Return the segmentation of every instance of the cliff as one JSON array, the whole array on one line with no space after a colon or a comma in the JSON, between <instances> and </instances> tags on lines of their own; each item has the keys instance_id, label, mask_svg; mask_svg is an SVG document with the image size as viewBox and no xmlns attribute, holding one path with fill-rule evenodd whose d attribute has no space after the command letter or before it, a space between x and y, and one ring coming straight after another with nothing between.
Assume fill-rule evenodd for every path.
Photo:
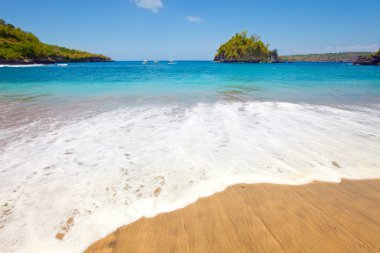
<instances>
[{"instance_id":1,"label":"cliff","mask_svg":"<svg viewBox=\"0 0 380 253\"><path fill-rule=\"evenodd\" d=\"M7 23L4 20L0 19L0 64L27 64L42 63L73 62L98 62L111 61L110 58L100 54L93 54L88 52L76 50L58 46L42 43L36 36L29 32L26 32Z\"/></svg>"}]
</instances>

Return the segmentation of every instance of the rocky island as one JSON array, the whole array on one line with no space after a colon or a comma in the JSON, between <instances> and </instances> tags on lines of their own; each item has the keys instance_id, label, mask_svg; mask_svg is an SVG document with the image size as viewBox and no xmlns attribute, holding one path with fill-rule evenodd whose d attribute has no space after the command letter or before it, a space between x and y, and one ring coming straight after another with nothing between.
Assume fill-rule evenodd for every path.
<instances>
[{"instance_id":1,"label":"rocky island","mask_svg":"<svg viewBox=\"0 0 380 253\"><path fill-rule=\"evenodd\" d=\"M270 50L269 45L264 43L258 35L247 36L247 32L241 32L232 37L229 41L224 44L220 46L215 56L214 61L218 62L235 63L253 63L268 62L275 63L279 61L277 50Z\"/></svg>"},{"instance_id":2,"label":"rocky island","mask_svg":"<svg viewBox=\"0 0 380 253\"><path fill-rule=\"evenodd\" d=\"M354 64L361 65L380 65L380 48L377 52L369 55L364 56L360 56L354 63Z\"/></svg>"},{"instance_id":3,"label":"rocky island","mask_svg":"<svg viewBox=\"0 0 380 253\"><path fill-rule=\"evenodd\" d=\"M99 62L112 61L109 57L99 54L94 54L86 52L43 43L33 34L29 32L26 32L0 19L0 64L45 64L63 62Z\"/></svg>"}]
</instances>

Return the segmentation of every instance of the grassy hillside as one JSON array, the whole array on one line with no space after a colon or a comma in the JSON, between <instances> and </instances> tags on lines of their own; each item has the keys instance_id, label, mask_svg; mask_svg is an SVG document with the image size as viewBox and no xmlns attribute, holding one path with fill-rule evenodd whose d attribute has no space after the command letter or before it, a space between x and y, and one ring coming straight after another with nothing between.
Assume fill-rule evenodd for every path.
<instances>
[{"instance_id":1,"label":"grassy hillside","mask_svg":"<svg viewBox=\"0 0 380 253\"><path fill-rule=\"evenodd\" d=\"M15 63L19 64L38 63L72 62L85 62L106 61L110 61L110 58L99 54L94 54L82 51L70 49L53 45L49 45L41 42L36 36L29 32L27 32L15 27L11 24L7 24L4 20L0 19L0 63L5 64L10 64Z\"/></svg>"},{"instance_id":2,"label":"grassy hillside","mask_svg":"<svg viewBox=\"0 0 380 253\"><path fill-rule=\"evenodd\" d=\"M265 44L258 36L252 36L248 37L246 32L241 32L232 37L229 41L220 46L218 50L214 60L220 62L251 62L253 63L265 61L277 61L278 59L277 50L270 51L269 45Z\"/></svg>"},{"instance_id":3,"label":"grassy hillside","mask_svg":"<svg viewBox=\"0 0 380 253\"><path fill-rule=\"evenodd\" d=\"M296 55L284 56L280 56L280 60L282 61L297 62L354 62L361 56L367 56L371 54L370 52L347 52L343 53L336 53L314 54Z\"/></svg>"}]
</instances>

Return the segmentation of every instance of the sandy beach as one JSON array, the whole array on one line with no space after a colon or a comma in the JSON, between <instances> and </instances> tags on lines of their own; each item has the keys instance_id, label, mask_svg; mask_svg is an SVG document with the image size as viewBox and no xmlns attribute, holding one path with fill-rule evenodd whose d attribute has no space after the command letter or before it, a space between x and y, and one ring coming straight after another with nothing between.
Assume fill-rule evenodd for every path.
<instances>
[{"instance_id":1,"label":"sandy beach","mask_svg":"<svg viewBox=\"0 0 380 253\"><path fill-rule=\"evenodd\" d=\"M87 249L86 253L100 252L104 253L151 252L301 252L380 252L380 180L371 180L355 181L345 180L338 184L317 182L298 186L263 184L233 186L208 198L203 198L185 208L168 213L161 214L153 218L143 218L132 224L120 228L115 232L95 243Z\"/></svg>"}]
</instances>

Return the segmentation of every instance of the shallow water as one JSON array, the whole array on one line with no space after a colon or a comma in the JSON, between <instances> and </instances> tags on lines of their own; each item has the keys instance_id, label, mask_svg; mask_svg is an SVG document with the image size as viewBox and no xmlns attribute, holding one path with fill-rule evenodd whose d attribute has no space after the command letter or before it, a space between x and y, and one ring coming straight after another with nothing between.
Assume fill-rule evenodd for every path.
<instances>
[{"instance_id":1,"label":"shallow water","mask_svg":"<svg viewBox=\"0 0 380 253\"><path fill-rule=\"evenodd\" d=\"M301 184L316 180L338 182L343 178L359 179L380 177L380 67L339 64L220 64L209 62L181 62L170 66L166 62L144 65L139 62L117 62L112 63L83 63L64 66L50 65L31 68L0 68L0 252L81 252L91 243L122 225L130 223L142 216L150 216L182 207L202 196L207 196L232 184L263 182ZM63 240L56 239L57 234L63 235ZM68 218L73 218L73 223L67 224Z\"/></svg>"}]
</instances>

